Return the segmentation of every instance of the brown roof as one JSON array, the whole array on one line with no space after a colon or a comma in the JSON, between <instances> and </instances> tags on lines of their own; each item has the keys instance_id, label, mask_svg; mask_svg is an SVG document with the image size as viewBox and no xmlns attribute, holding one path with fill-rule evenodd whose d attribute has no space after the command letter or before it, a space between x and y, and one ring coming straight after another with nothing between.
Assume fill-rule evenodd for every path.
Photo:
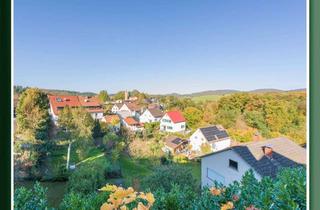
<instances>
[{"instance_id":1,"label":"brown roof","mask_svg":"<svg viewBox=\"0 0 320 210\"><path fill-rule=\"evenodd\" d=\"M140 123L136 121L133 117L127 117L126 119L125 117L125 122L129 125L140 125Z\"/></svg>"},{"instance_id":2,"label":"brown roof","mask_svg":"<svg viewBox=\"0 0 320 210\"><path fill-rule=\"evenodd\" d=\"M153 117L157 118L165 116L164 115L164 114L162 110L156 107L157 108L148 109L150 113L151 113Z\"/></svg>"},{"instance_id":3,"label":"brown roof","mask_svg":"<svg viewBox=\"0 0 320 210\"><path fill-rule=\"evenodd\" d=\"M141 106L134 102L130 103L131 102L125 102L125 103L130 110L133 111L140 111L141 110Z\"/></svg>"},{"instance_id":4,"label":"brown roof","mask_svg":"<svg viewBox=\"0 0 320 210\"><path fill-rule=\"evenodd\" d=\"M116 106L120 109L122 107L123 103L115 103Z\"/></svg>"},{"instance_id":5,"label":"brown roof","mask_svg":"<svg viewBox=\"0 0 320 210\"><path fill-rule=\"evenodd\" d=\"M173 148L174 149L178 147L184 143L185 141L178 137L172 136L170 137L169 137L165 140L165 144L169 147Z\"/></svg>"},{"instance_id":6,"label":"brown roof","mask_svg":"<svg viewBox=\"0 0 320 210\"><path fill-rule=\"evenodd\" d=\"M223 150L217 152L202 156L203 157L229 150L233 150L244 160L258 173L263 176L275 177L280 168L287 167L291 167L298 166L306 164L306 149L300 146L294 142L288 139L283 137L277 138L240 145L231 147L227 149ZM266 156L263 151L263 147L266 146L272 148L272 156L270 157Z\"/></svg>"},{"instance_id":7,"label":"brown roof","mask_svg":"<svg viewBox=\"0 0 320 210\"><path fill-rule=\"evenodd\" d=\"M104 117L106 122L109 123L111 123L116 120L120 120L119 116L117 115L107 115Z\"/></svg>"},{"instance_id":8,"label":"brown roof","mask_svg":"<svg viewBox=\"0 0 320 210\"><path fill-rule=\"evenodd\" d=\"M99 97L92 97L78 96L80 104L84 107L101 106L100 101L98 98Z\"/></svg>"}]
</instances>

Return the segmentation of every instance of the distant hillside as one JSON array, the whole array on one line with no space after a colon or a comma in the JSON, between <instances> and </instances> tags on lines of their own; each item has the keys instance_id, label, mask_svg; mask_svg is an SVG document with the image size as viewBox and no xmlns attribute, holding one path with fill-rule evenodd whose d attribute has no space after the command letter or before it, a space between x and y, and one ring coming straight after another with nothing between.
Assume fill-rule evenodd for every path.
<instances>
[{"instance_id":1,"label":"distant hillside","mask_svg":"<svg viewBox=\"0 0 320 210\"><path fill-rule=\"evenodd\" d=\"M90 92L82 92L74 91L64 90L48 89L40 89L44 92L48 94L57 95L73 95L88 96L92 96L96 95L96 93Z\"/></svg>"},{"instance_id":2,"label":"distant hillside","mask_svg":"<svg viewBox=\"0 0 320 210\"><path fill-rule=\"evenodd\" d=\"M260 93L279 92L293 92L302 91L306 91L306 89L305 88L290 90L284 90L278 89L266 88L264 89L258 89L247 91L243 91L231 89L215 90L210 90L192 93L190 94L179 94L177 93L165 94L165 96L169 96L186 97L197 97L212 96L212 95L216 96L220 96L228 94L243 92L256 93Z\"/></svg>"},{"instance_id":3,"label":"distant hillside","mask_svg":"<svg viewBox=\"0 0 320 210\"><path fill-rule=\"evenodd\" d=\"M225 89L223 90L212 90L197 92L189 94L182 95L185 96L194 97L199 96L216 95L222 95L234 93L240 92L239 90Z\"/></svg>"}]
</instances>

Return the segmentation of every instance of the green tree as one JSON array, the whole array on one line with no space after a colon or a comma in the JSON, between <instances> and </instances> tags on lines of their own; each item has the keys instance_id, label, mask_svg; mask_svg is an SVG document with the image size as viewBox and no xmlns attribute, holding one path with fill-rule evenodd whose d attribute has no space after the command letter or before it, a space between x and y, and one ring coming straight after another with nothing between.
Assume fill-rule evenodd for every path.
<instances>
[{"instance_id":1,"label":"green tree","mask_svg":"<svg viewBox=\"0 0 320 210\"><path fill-rule=\"evenodd\" d=\"M99 98L101 102L105 102L109 100L109 96L106 90L103 90L99 92L98 97Z\"/></svg>"},{"instance_id":2,"label":"green tree","mask_svg":"<svg viewBox=\"0 0 320 210\"><path fill-rule=\"evenodd\" d=\"M169 192L174 184L178 185L182 187L189 187L192 189L196 190L198 187L196 183L196 180L194 179L190 169L186 167L181 166L174 164L170 164L172 165L166 165L155 168L152 174L148 176L143 179L142 184L145 189L150 189L151 191L155 191L158 189L162 188L165 192Z\"/></svg>"},{"instance_id":3,"label":"green tree","mask_svg":"<svg viewBox=\"0 0 320 210\"><path fill-rule=\"evenodd\" d=\"M202 111L194 107L188 107L184 109L183 114L186 119L187 123L187 124L190 128L194 128L200 123L203 118L203 114Z\"/></svg>"},{"instance_id":4,"label":"green tree","mask_svg":"<svg viewBox=\"0 0 320 210\"><path fill-rule=\"evenodd\" d=\"M201 152L202 154L206 154L212 152L212 148L210 144L208 143L204 143L200 145Z\"/></svg>"},{"instance_id":5,"label":"green tree","mask_svg":"<svg viewBox=\"0 0 320 210\"><path fill-rule=\"evenodd\" d=\"M100 159L87 163L83 163L83 165L81 165L73 172L69 178L68 184L67 189L68 187L68 192L72 192L86 194L92 193L104 185L106 181L105 176L107 171L110 166L110 164L105 157L100 157Z\"/></svg>"},{"instance_id":6,"label":"green tree","mask_svg":"<svg viewBox=\"0 0 320 210\"><path fill-rule=\"evenodd\" d=\"M47 209L48 204L47 197L47 189L41 186L39 182L36 182L31 190L24 187L20 187L15 190L14 193L14 209L17 210L27 210L32 209L43 210Z\"/></svg>"},{"instance_id":7,"label":"green tree","mask_svg":"<svg viewBox=\"0 0 320 210\"><path fill-rule=\"evenodd\" d=\"M49 104L48 100L47 95L36 88L29 88L22 93L19 100L16 111L17 128L19 132L23 134L27 138L44 140L48 138L48 133L50 120L48 111L49 109Z\"/></svg>"},{"instance_id":8,"label":"green tree","mask_svg":"<svg viewBox=\"0 0 320 210\"><path fill-rule=\"evenodd\" d=\"M116 93L113 97L114 100L124 100L125 94L125 92L124 91L120 91Z\"/></svg>"}]
</instances>

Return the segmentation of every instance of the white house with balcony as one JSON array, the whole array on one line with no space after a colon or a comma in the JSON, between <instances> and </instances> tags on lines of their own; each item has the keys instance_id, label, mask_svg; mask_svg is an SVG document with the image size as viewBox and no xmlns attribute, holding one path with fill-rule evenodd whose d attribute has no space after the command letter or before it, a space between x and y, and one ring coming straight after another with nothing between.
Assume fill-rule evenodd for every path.
<instances>
[{"instance_id":1,"label":"white house with balcony","mask_svg":"<svg viewBox=\"0 0 320 210\"><path fill-rule=\"evenodd\" d=\"M160 124L160 129L161 131L172 132L181 132L185 131L186 127L186 121L181 112L177 111L169 111L171 112L167 112L161 119Z\"/></svg>"}]
</instances>

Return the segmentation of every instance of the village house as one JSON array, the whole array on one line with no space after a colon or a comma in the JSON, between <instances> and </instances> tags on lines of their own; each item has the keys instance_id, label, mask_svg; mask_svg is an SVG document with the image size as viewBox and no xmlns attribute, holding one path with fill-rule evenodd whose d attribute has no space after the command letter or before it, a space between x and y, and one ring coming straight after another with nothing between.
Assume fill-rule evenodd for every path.
<instances>
[{"instance_id":1,"label":"village house","mask_svg":"<svg viewBox=\"0 0 320 210\"><path fill-rule=\"evenodd\" d=\"M103 109L99 99L98 98L98 97L80 96L78 96L79 102L80 102L80 106L86 109L91 115L93 119L96 119L101 120L103 117Z\"/></svg>"},{"instance_id":2,"label":"village house","mask_svg":"<svg viewBox=\"0 0 320 210\"><path fill-rule=\"evenodd\" d=\"M97 97L71 96L73 95L48 95L50 108L49 112L54 123L57 124L58 116L60 111L67 106L71 108L75 108L82 107L86 109L91 115L93 119L97 119L99 120L103 118L103 110L101 105Z\"/></svg>"},{"instance_id":3,"label":"village house","mask_svg":"<svg viewBox=\"0 0 320 210\"><path fill-rule=\"evenodd\" d=\"M120 123L120 119L118 115L107 115L100 121L107 123L109 127L110 126L113 130L113 131L118 132L120 131L121 124Z\"/></svg>"},{"instance_id":4,"label":"village house","mask_svg":"<svg viewBox=\"0 0 320 210\"><path fill-rule=\"evenodd\" d=\"M119 111L123 104L122 102L120 103L114 103L114 104L111 109L111 112L115 114Z\"/></svg>"},{"instance_id":5,"label":"village house","mask_svg":"<svg viewBox=\"0 0 320 210\"><path fill-rule=\"evenodd\" d=\"M161 131L172 132L181 132L185 131L186 127L186 121L181 112L179 111L171 111L169 112L168 112L161 118L160 123L160 129Z\"/></svg>"},{"instance_id":6,"label":"village house","mask_svg":"<svg viewBox=\"0 0 320 210\"><path fill-rule=\"evenodd\" d=\"M276 177L277 173L281 168L290 167L302 166L306 164L306 149L298 145L292 141L286 138L276 138L268 140L252 142L247 144L230 147L220 151L205 155L201 157L201 183L202 187L207 186L213 186L214 181L227 185L235 181L240 181L245 172L252 169L256 178L259 180L264 176L268 176L272 178Z\"/></svg>"},{"instance_id":7,"label":"village house","mask_svg":"<svg viewBox=\"0 0 320 210\"><path fill-rule=\"evenodd\" d=\"M190 139L191 151L198 152L196 153L201 153L201 146L205 144L211 145L212 151L217 151L230 147L231 144L231 140L225 129L220 125L214 125L216 126L211 126L200 128L197 129L190 137Z\"/></svg>"},{"instance_id":8,"label":"village house","mask_svg":"<svg viewBox=\"0 0 320 210\"><path fill-rule=\"evenodd\" d=\"M122 111L126 111L129 112L132 117L134 117L139 118L142 110L142 107L136 103L134 102L125 102L121 107L118 112Z\"/></svg>"},{"instance_id":9,"label":"village house","mask_svg":"<svg viewBox=\"0 0 320 210\"><path fill-rule=\"evenodd\" d=\"M148 123L155 122L159 122L164 115L163 111L160 108L156 107L152 107L154 108L149 108L145 110L139 118L141 123Z\"/></svg>"},{"instance_id":10,"label":"village house","mask_svg":"<svg viewBox=\"0 0 320 210\"><path fill-rule=\"evenodd\" d=\"M136 132L134 131L139 131L143 130L143 125L136 120L132 117L128 117L122 120L123 126L125 126L128 130L132 131Z\"/></svg>"},{"instance_id":11,"label":"village house","mask_svg":"<svg viewBox=\"0 0 320 210\"><path fill-rule=\"evenodd\" d=\"M162 150L167 153L176 154L183 151L188 143L186 140L182 140L181 138L173 136L169 136L165 141L165 144Z\"/></svg>"}]
</instances>

